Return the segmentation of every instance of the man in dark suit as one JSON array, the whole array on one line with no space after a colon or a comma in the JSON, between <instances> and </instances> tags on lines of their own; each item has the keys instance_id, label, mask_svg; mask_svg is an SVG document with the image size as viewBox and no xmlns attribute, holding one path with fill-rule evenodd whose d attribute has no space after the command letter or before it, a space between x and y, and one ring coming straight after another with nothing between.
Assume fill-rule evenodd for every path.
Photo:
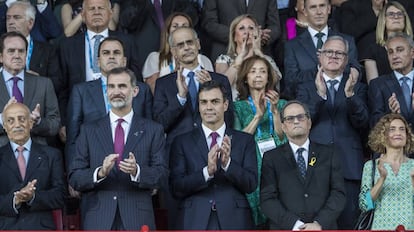
<instances>
[{"instance_id":1,"label":"man in dark suit","mask_svg":"<svg viewBox=\"0 0 414 232\"><path fill-rule=\"evenodd\" d=\"M208 51L208 55L214 62L218 56L226 53L229 40L229 27L234 18L243 14L250 14L256 19L262 30L261 40L266 52L269 52L270 46L264 46L266 45L270 45L281 36L281 32L279 18L277 7L276 0L225 0L204 0L204 4L202 10L202 28L205 30L208 42L211 43L211 51Z\"/></svg>"},{"instance_id":2,"label":"man in dark suit","mask_svg":"<svg viewBox=\"0 0 414 232\"><path fill-rule=\"evenodd\" d=\"M359 214L359 205L358 200L360 188L364 158L364 149L361 137L361 132L368 129L369 119L369 115L367 103L367 88L365 84L358 81L358 78L344 71L347 62L348 46L347 40L339 36L330 36L323 45L319 57L320 68L317 73L311 71L309 74L311 80L303 83L298 86L297 99L305 104L309 107L312 121L312 128L310 134L310 140L317 143L330 145L334 145L336 154L338 154L341 160L343 174L345 179L347 202L344 210L338 220L339 229L353 229Z\"/></svg>"},{"instance_id":3,"label":"man in dark suit","mask_svg":"<svg viewBox=\"0 0 414 232\"><path fill-rule=\"evenodd\" d=\"M295 98L296 96L297 85L303 81L304 72L311 70L317 70L318 64L318 60L317 53L328 36L339 35L345 38L349 44L349 50L348 54L349 60L346 70L351 72L353 75L358 77L360 72L360 66L358 62L356 46L352 37L337 32L328 28L328 18L331 8L328 0L305 0L304 11L308 21L308 30L298 36L294 39L285 43L285 59L284 61L285 75L283 79L284 83L284 88L283 92L290 97Z\"/></svg>"},{"instance_id":4,"label":"man in dark suit","mask_svg":"<svg viewBox=\"0 0 414 232\"><path fill-rule=\"evenodd\" d=\"M66 163L68 164L72 155L75 154L75 141L79 134L81 125L85 123L94 121L101 118L105 117L111 108L106 94L107 82L107 76L110 70L119 67L125 67L127 61L125 55L122 41L114 37L107 37L99 44L98 65L100 66L101 76L99 79L87 82L83 82L75 85L72 90L68 105L68 109L66 157ZM149 119L152 119L152 95L148 86L144 83L136 81L139 90L137 96L133 98L132 105L135 115Z\"/></svg>"},{"instance_id":5,"label":"man in dark suit","mask_svg":"<svg viewBox=\"0 0 414 232\"><path fill-rule=\"evenodd\" d=\"M124 68L114 68L107 75L107 93L111 108L108 116L88 124L82 125L81 131L76 143L76 151L75 156L70 165L69 178L69 184L76 190L82 192L81 206L82 230L139 230L143 224L155 230L154 214L151 195L152 189L159 188L160 184L167 175L167 166L165 162L166 155L164 150L165 140L162 126L150 120L139 117L132 109L132 100L139 91L136 85L136 78L131 70Z\"/></svg>"},{"instance_id":6,"label":"man in dark suit","mask_svg":"<svg viewBox=\"0 0 414 232\"><path fill-rule=\"evenodd\" d=\"M124 42L125 54L127 58L127 65L139 78L141 74L140 69L136 63L136 59L133 54L137 51L133 43L127 35L119 32L110 31L108 28L112 15L111 5L109 0L84 0L83 5L82 18L87 28L86 32L78 34L72 37L66 38L61 41L59 49L59 58L61 70L61 79L58 83L59 87L59 102L62 118L62 124L66 126L66 107L68 103L69 96L74 85L82 82L94 80L99 78L101 74L99 69L98 62L97 49L100 42L105 38L109 36L115 36L119 38ZM63 127L60 134L64 135L65 131Z\"/></svg>"},{"instance_id":7,"label":"man in dark suit","mask_svg":"<svg viewBox=\"0 0 414 232\"><path fill-rule=\"evenodd\" d=\"M35 40L30 33L34 25L36 12L35 8L28 2L18 1L11 4L7 11L7 16L6 23L8 32L13 31L17 31L23 34L26 38L28 42L28 50L26 58L26 71L30 72L33 74L47 77L51 79L56 91L57 88L57 83L60 74L58 57L54 47L48 43Z\"/></svg>"},{"instance_id":8,"label":"man in dark suit","mask_svg":"<svg viewBox=\"0 0 414 232\"><path fill-rule=\"evenodd\" d=\"M223 86L215 81L201 83L198 95L199 109L202 120L202 126L190 132L177 137L172 145L170 167L171 172L170 182L173 195L179 199L177 222L179 230L248 230L254 228L251 211L245 195L254 191L258 183L258 177L257 162L255 154L255 143L252 136L243 132L235 131L224 122L224 112L228 109L229 103Z\"/></svg>"},{"instance_id":9,"label":"man in dark suit","mask_svg":"<svg viewBox=\"0 0 414 232\"><path fill-rule=\"evenodd\" d=\"M368 90L368 101L371 113L370 122L372 128L379 120L383 115L390 113L399 113L410 123L413 130L414 128L414 95L412 91L414 74L413 70L414 50L414 42L408 35L401 33L397 33L388 38L385 46L388 53L388 59L393 73L383 75L371 81Z\"/></svg>"},{"instance_id":10,"label":"man in dark suit","mask_svg":"<svg viewBox=\"0 0 414 232\"><path fill-rule=\"evenodd\" d=\"M263 213L269 218L270 229L275 230L333 230L337 228L336 220L344 208L346 200L344 185L340 161L332 146L323 145L310 141L308 137L311 126L310 112L304 104L295 100L287 103L281 111L282 129L288 138L289 142L264 154L262 165L261 190L261 205Z\"/></svg>"},{"instance_id":11,"label":"man in dark suit","mask_svg":"<svg viewBox=\"0 0 414 232\"><path fill-rule=\"evenodd\" d=\"M198 52L200 48L199 40L195 31L190 28L179 28L170 34L169 43L173 55L179 65L179 69L173 73L157 79L154 93L153 116L154 120L162 124L167 135L167 145L168 147L176 136L190 131L194 128L199 126L201 121L198 109L198 103L196 94L198 90L198 86L206 81L213 80L222 83L226 90L227 96L229 100L229 108L225 115L227 126L232 127L234 118L230 84L226 76L217 73L209 72L203 69L198 62ZM190 84L194 84L194 90L195 96L191 95Z\"/></svg>"},{"instance_id":12,"label":"man in dark suit","mask_svg":"<svg viewBox=\"0 0 414 232\"><path fill-rule=\"evenodd\" d=\"M11 103L3 111L2 118L10 143L0 148L0 184L0 230L55 230L56 226L53 219L52 210L63 208L66 184L64 180L62 156L58 150L50 147L38 144L30 139L30 131L33 125L28 107L20 103Z\"/></svg>"},{"instance_id":13,"label":"man in dark suit","mask_svg":"<svg viewBox=\"0 0 414 232\"><path fill-rule=\"evenodd\" d=\"M32 138L35 141L42 144L46 144L46 137L51 136L55 136L58 132L60 123L60 119L57 100L52 82L49 78L32 75L24 71L25 67L27 40L23 35L18 32L7 32L0 37L0 62L3 63L3 69L0 75L0 109L3 109L6 104L13 102L20 102L32 109L31 116L34 121L33 129L31 130ZM8 141L7 137L0 126L0 145L5 145Z\"/></svg>"}]
</instances>

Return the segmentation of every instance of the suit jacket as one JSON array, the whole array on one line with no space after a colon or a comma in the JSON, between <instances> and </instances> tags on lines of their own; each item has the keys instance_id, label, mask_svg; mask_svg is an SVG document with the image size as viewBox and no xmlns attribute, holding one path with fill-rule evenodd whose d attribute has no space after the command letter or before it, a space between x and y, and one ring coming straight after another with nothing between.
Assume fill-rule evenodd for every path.
<instances>
[{"instance_id":1,"label":"suit jacket","mask_svg":"<svg viewBox=\"0 0 414 232\"><path fill-rule=\"evenodd\" d=\"M368 93L368 104L371 112L370 117L370 124L372 128L379 121L381 117L391 112L388 105L388 99L391 97L392 93L395 93L400 104L401 115L404 117L411 126L412 129L414 129L414 114L413 110L410 111L407 107L405 103L404 96L399 82L396 78L394 72L389 74L383 75L371 81L369 86Z\"/></svg>"},{"instance_id":2,"label":"suit jacket","mask_svg":"<svg viewBox=\"0 0 414 232\"><path fill-rule=\"evenodd\" d=\"M272 0L249 1L248 7L245 0L204 0L204 4L202 8L202 26L208 35L209 41L211 44L211 51L208 56L214 61L220 54L225 54L227 50L229 35L229 27L234 18L243 14L251 14L257 21L260 26L264 29L266 28L271 29L271 38L269 43L272 43L281 36L281 31L276 1Z\"/></svg>"},{"instance_id":3,"label":"suit jacket","mask_svg":"<svg viewBox=\"0 0 414 232\"><path fill-rule=\"evenodd\" d=\"M153 119L163 125L164 129L167 134L167 144L171 144L174 138L178 135L188 132L201 125L201 120L197 103L197 108L193 113L189 92L187 95L187 101L183 107L177 99L178 88L177 90L176 79L177 77L176 72L172 73L157 79L154 94L153 115ZM227 92L227 98L229 102L229 106L227 112L225 112L225 120L228 127L232 127L234 118L233 102L232 99L231 88L228 79L223 75L216 73L210 72L212 79L222 84L225 88Z\"/></svg>"},{"instance_id":4,"label":"suit jacket","mask_svg":"<svg viewBox=\"0 0 414 232\"><path fill-rule=\"evenodd\" d=\"M221 168L214 174L214 178L206 182L204 178L202 169L207 166L208 154L209 151L203 130L200 127L188 133L181 135L175 139L170 153L171 157L170 165L171 173L170 177L171 191L174 196L179 199L178 218L177 222L179 230L206 230L211 212L212 201L215 201L219 223L222 230L248 230L254 228L250 208L245 195L254 191L258 183L258 173L254 138L250 135L243 132L236 131L227 127L226 134L232 138L231 149L231 162L226 172Z\"/></svg>"},{"instance_id":5,"label":"suit jacket","mask_svg":"<svg viewBox=\"0 0 414 232\"><path fill-rule=\"evenodd\" d=\"M289 143L284 144L264 154L262 165L261 188L261 208L263 212L270 220L270 230L291 230L298 219L306 223L316 221L321 225L323 230L335 230L337 226L336 221L345 205L346 198L343 179L340 162L332 147L311 142L309 148L309 153L308 162L314 158L316 162L312 165L308 164L305 180L301 176L292 150Z\"/></svg>"},{"instance_id":6,"label":"suit jacket","mask_svg":"<svg viewBox=\"0 0 414 232\"><path fill-rule=\"evenodd\" d=\"M24 95L23 102L31 111L35 108L37 104L40 104L40 111L41 119L40 124L34 125L31 131L32 139L37 142L46 145L46 137L55 136L58 132L60 125L60 117L57 99L52 82L49 78L39 76L35 76L25 72L24 77ZM0 109L2 110L9 100L10 99L2 72L0 72ZM9 140L1 124L0 127L0 146L7 144Z\"/></svg>"},{"instance_id":7,"label":"suit jacket","mask_svg":"<svg viewBox=\"0 0 414 232\"><path fill-rule=\"evenodd\" d=\"M66 126L66 109L71 91L74 85L86 81L86 74L85 39L85 32L83 32L71 37L65 38L61 41L59 48L59 57L61 72L61 78L58 83L59 87L59 105L61 106L62 124ZM137 50L134 44L130 39L130 37L120 32L113 31L109 31L109 36L116 36L124 42L125 54L128 62L127 66L133 71L139 80L142 80L140 69L137 64L137 58L134 56Z\"/></svg>"},{"instance_id":8,"label":"suit jacket","mask_svg":"<svg viewBox=\"0 0 414 232\"><path fill-rule=\"evenodd\" d=\"M285 84L284 93L294 99L296 96L297 85L302 82L303 82L304 74L309 71L317 71L317 69L319 62L317 55L317 51L310 34L308 30L294 38L286 42L285 47L285 57L284 61L285 75L283 79ZM346 71L351 67L357 68L361 72L359 62L358 63L357 51L353 37L329 29L328 36L338 35L343 37L349 42L348 61L349 59Z\"/></svg>"},{"instance_id":9,"label":"suit jacket","mask_svg":"<svg viewBox=\"0 0 414 232\"><path fill-rule=\"evenodd\" d=\"M127 158L130 151L134 154L140 169L140 175L138 183L131 181L130 175L124 173L114 167L108 176L98 183L93 183L93 174L97 168L101 166L105 157L110 154L114 153L114 149L109 115L94 122L82 125L80 134L76 143L76 152L69 169L69 183L76 190L82 192L81 206L82 230L110 230L114 220L115 214L118 208L125 230L139 230L142 225L147 225L151 228L155 228L154 216L151 193L153 188L159 188L160 182L167 178L167 166L165 162L166 155L164 150L165 140L162 126L150 120L142 118L134 114L124 149L123 158Z\"/></svg>"},{"instance_id":10,"label":"suit jacket","mask_svg":"<svg viewBox=\"0 0 414 232\"><path fill-rule=\"evenodd\" d=\"M66 129L67 130L66 159L67 165L70 161L70 159L76 151L75 146L76 139L79 134L81 125L85 123L91 122L104 117L108 114L106 110L105 102L102 90L102 83L100 79L92 81L80 83L74 86L68 104L68 121ZM134 114L147 119L152 119L152 94L147 84L141 82L137 82L139 89L138 95L132 99Z\"/></svg>"},{"instance_id":11,"label":"suit jacket","mask_svg":"<svg viewBox=\"0 0 414 232\"><path fill-rule=\"evenodd\" d=\"M338 154L341 160L343 174L346 179L355 180L361 180L364 159L363 147L360 132L368 128L369 120L369 113L367 103L367 88L364 83L358 82L354 88L354 97L346 98L344 91L345 84L349 76L348 72L344 74L335 97L335 101L332 107L329 91L327 94L329 99L325 100L318 95L314 80L303 83L298 86L297 100L306 104L309 108L311 115L312 123L312 127L309 138L313 141L321 144L334 145L336 154ZM317 73L312 72L313 77Z\"/></svg>"},{"instance_id":12,"label":"suit jacket","mask_svg":"<svg viewBox=\"0 0 414 232\"><path fill-rule=\"evenodd\" d=\"M0 212L0 230L55 230L56 226L53 219L52 210L64 208L64 198L66 194L66 185L63 173L63 165L62 156L58 150L51 147L41 145L33 142L31 147L29 160L27 163L26 175L24 180L22 180L14 153L10 144L8 144L0 148L0 174L3 178L0 178ZM12 204L14 195L13 193L27 185L28 181L32 181L33 179L37 179L35 198L30 206L24 202L18 210L18 214L15 212Z\"/></svg>"}]
</instances>

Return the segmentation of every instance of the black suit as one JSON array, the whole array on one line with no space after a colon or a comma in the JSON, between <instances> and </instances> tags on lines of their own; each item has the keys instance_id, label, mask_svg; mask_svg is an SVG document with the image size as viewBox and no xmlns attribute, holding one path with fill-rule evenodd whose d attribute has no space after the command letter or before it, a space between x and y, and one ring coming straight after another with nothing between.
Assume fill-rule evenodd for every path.
<instances>
[{"instance_id":1,"label":"black suit","mask_svg":"<svg viewBox=\"0 0 414 232\"><path fill-rule=\"evenodd\" d=\"M280 146L264 154L262 165L261 188L261 195L260 193L262 211L270 219L270 229L275 230L291 230L298 219L306 223L316 221L321 225L323 230L333 230L337 228L336 221L345 205L345 191L340 161L334 151L333 147L310 142L308 162L314 157L316 162L312 165L308 164L305 180L301 176L291 147L289 143Z\"/></svg>"},{"instance_id":2,"label":"black suit","mask_svg":"<svg viewBox=\"0 0 414 232\"><path fill-rule=\"evenodd\" d=\"M37 144L33 142L31 147L29 160L27 164L25 179L22 180L15 157L10 144L8 144L0 148L0 182L0 230L55 230L56 228L52 215L52 210L63 208L66 191L66 184L64 180L62 156L58 150L50 147ZM37 179L35 198L30 206L25 203L22 204L16 215L12 204L14 193L24 187L27 183L33 179Z\"/></svg>"}]
</instances>

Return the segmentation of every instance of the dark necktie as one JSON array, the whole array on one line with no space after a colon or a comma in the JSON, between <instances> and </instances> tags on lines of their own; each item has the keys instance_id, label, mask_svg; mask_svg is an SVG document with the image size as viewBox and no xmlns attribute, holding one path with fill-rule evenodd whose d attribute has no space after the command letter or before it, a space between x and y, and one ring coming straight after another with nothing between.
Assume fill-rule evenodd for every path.
<instances>
[{"instance_id":1,"label":"dark necktie","mask_svg":"<svg viewBox=\"0 0 414 232\"><path fill-rule=\"evenodd\" d=\"M19 103L23 103L23 98L22 93L18 87L18 81L21 79L18 77L12 77L13 81L12 94Z\"/></svg>"},{"instance_id":2,"label":"dark necktie","mask_svg":"<svg viewBox=\"0 0 414 232\"><path fill-rule=\"evenodd\" d=\"M26 161L24 157L23 152L25 148L23 146L19 146L17 149L18 153L17 160L18 167L22 178L23 179L25 178L26 168Z\"/></svg>"},{"instance_id":3,"label":"dark necktie","mask_svg":"<svg viewBox=\"0 0 414 232\"><path fill-rule=\"evenodd\" d=\"M153 3L155 10L159 26L161 30L164 28L164 19L162 10L160 0L154 0L154 3Z\"/></svg>"},{"instance_id":4,"label":"dark necktie","mask_svg":"<svg viewBox=\"0 0 414 232\"><path fill-rule=\"evenodd\" d=\"M188 90L190 94L192 107L192 108L194 112L196 108L197 98L197 89L194 78L195 73L191 71L187 75L188 79L189 77Z\"/></svg>"},{"instance_id":5,"label":"dark necktie","mask_svg":"<svg viewBox=\"0 0 414 232\"><path fill-rule=\"evenodd\" d=\"M300 173L303 178L305 178L306 172L306 164L304 158L302 154L305 150L304 148L300 148L296 151L297 155L297 163Z\"/></svg>"},{"instance_id":6,"label":"dark necktie","mask_svg":"<svg viewBox=\"0 0 414 232\"><path fill-rule=\"evenodd\" d=\"M211 132L211 133L210 135L212 140L210 146L210 151L217 143L217 139L219 135L217 132Z\"/></svg>"},{"instance_id":7,"label":"dark necktie","mask_svg":"<svg viewBox=\"0 0 414 232\"><path fill-rule=\"evenodd\" d=\"M123 157L124 145L124 136L125 136L123 127L122 126L122 122L124 122L124 119L120 118L119 117L115 131L114 148L114 153L119 154L117 161L117 166L119 166L119 164Z\"/></svg>"},{"instance_id":8,"label":"dark necktie","mask_svg":"<svg viewBox=\"0 0 414 232\"><path fill-rule=\"evenodd\" d=\"M408 84L409 77L402 77L400 78L401 84L401 86L405 101L406 105L408 110L411 111L411 93L410 88Z\"/></svg>"},{"instance_id":9,"label":"dark necktie","mask_svg":"<svg viewBox=\"0 0 414 232\"><path fill-rule=\"evenodd\" d=\"M335 86L339 81L335 79L331 80L328 80L327 82L329 85L328 92L329 90L330 100L332 105L334 105L335 96L336 92Z\"/></svg>"},{"instance_id":10,"label":"dark necktie","mask_svg":"<svg viewBox=\"0 0 414 232\"><path fill-rule=\"evenodd\" d=\"M317 47L316 45L317 50L321 49L323 44L323 42L322 38L325 34L321 32L319 32L314 36L317 37Z\"/></svg>"},{"instance_id":11,"label":"dark necktie","mask_svg":"<svg viewBox=\"0 0 414 232\"><path fill-rule=\"evenodd\" d=\"M100 69L98 65L98 58L99 48L100 42L103 37L102 35L96 34L93 38L95 39L94 44L93 64L93 72L96 73L100 72Z\"/></svg>"}]
</instances>

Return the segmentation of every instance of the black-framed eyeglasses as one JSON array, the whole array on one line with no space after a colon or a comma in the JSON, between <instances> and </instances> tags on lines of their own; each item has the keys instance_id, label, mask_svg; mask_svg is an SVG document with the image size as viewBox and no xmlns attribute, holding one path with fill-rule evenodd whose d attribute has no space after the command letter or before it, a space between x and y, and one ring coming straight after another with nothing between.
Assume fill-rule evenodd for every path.
<instances>
[{"instance_id":1,"label":"black-framed eyeglasses","mask_svg":"<svg viewBox=\"0 0 414 232\"><path fill-rule=\"evenodd\" d=\"M391 18L399 18L404 17L404 13L401 11L397 11L399 12L387 12L386 15L385 13L386 17Z\"/></svg>"},{"instance_id":2,"label":"black-framed eyeglasses","mask_svg":"<svg viewBox=\"0 0 414 232\"><path fill-rule=\"evenodd\" d=\"M342 59L347 56L347 53L342 51L328 50L322 50L321 53L322 54L327 57L330 58L337 58Z\"/></svg>"},{"instance_id":3,"label":"black-framed eyeglasses","mask_svg":"<svg viewBox=\"0 0 414 232\"><path fill-rule=\"evenodd\" d=\"M294 115L290 116L287 116L283 118L283 122L290 123L294 123L295 119L296 119L301 122L304 121L309 118L309 115L307 113L303 113L303 114Z\"/></svg>"},{"instance_id":4,"label":"black-framed eyeglasses","mask_svg":"<svg viewBox=\"0 0 414 232\"><path fill-rule=\"evenodd\" d=\"M175 47L179 49L183 49L185 46L186 45L190 47L191 45L191 47L195 45L196 44L196 40L194 39L190 39L192 40L188 40L181 42L178 43L172 46Z\"/></svg>"}]
</instances>

